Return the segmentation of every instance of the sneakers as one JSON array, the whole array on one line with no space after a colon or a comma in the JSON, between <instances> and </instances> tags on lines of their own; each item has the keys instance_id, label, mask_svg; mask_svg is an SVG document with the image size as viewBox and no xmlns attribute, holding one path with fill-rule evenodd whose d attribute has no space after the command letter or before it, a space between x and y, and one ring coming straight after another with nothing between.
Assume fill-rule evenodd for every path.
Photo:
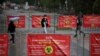
<instances>
[{"instance_id":1,"label":"sneakers","mask_svg":"<svg viewBox=\"0 0 100 56\"><path fill-rule=\"evenodd\" d=\"M76 37L77 37L77 33L76 35L73 36Z\"/></svg>"},{"instance_id":2,"label":"sneakers","mask_svg":"<svg viewBox=\"0 0 100 56\"><path fill-rule=\"evenodd\" d=\"M15 41L12 39L9 40L14 44L15 44Z\"/></svg>"}]
</instances>

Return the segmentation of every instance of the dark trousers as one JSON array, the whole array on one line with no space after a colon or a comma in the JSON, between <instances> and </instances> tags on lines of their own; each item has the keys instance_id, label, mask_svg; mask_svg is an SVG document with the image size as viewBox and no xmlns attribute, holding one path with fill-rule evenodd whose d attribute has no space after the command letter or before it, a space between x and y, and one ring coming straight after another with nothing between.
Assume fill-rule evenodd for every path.
<instances>
[{"instance_id":1,"label":"dark trousers","mask_svg":"<svg viewBox=\"0 0 100 56\"><path fill-rule=\"evenodd\" d=\"M78 25L75 32L75 38L77 35L78 30L80 35L82 33L85 37L85 33L82 31L81 30L81 25Z\"/></svg>"},{"instance_id":2,"label":"dark trousers","mask_svg":"<svg viewBox=\"0 0 100 56\"><path fill-rule=\"evenodd\" d=\"M80 33L81 29L81 26L79 26L81 25L77 26L75 33L76 31L76 35L79 30Z\"/></svg>"},{"instance_id":3,"label":"dark trousers","mask_svg":"<svg viewBox=\"0 0 100 56\"><path fill-rule=\"evenodd\" d=\"M13 33L14 34L10 34L12 38L9 40L12 41L12 43L15 43L15 34Z\"/></svg>"}]
</instances>

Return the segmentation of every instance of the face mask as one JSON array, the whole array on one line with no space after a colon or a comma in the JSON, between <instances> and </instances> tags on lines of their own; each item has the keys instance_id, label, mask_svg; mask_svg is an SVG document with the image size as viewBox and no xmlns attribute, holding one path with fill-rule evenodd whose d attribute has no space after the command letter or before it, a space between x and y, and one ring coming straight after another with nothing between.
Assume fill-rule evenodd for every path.
<instances>
[{"instance_id":1,"label":"face mask","mask_svg":"<svg viewBox=\"0 0 100 56\"><path fill-rule=\"evenodd\" d=\"M43 17L46 18L48 17Z\"/></svg>"}]
</instances>

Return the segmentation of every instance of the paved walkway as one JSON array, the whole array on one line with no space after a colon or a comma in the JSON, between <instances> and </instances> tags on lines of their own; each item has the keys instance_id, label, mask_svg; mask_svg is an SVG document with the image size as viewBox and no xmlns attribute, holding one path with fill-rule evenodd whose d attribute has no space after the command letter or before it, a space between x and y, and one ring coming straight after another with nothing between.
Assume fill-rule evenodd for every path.
<instances>
[{"instance_id":1,"label":"paved walkway","mask_svg":"<svg viewBox=\"0 0 100 56\"><path fill-rule=\"evenodd\" d=\"M24 29L17 29L16 36L15 35L16 39L16 44L14 45L11 44L11 42L9 42L9 56L27 56L27 49L25 48L27 48L26 44L27 40L26 42L27 34L28 33L40 33L44 32L40 29L42 28L31 28L31 22L27 19L25 20L27 21L26 28ZM79 38L78 39L73 37L73 35L76 33L72 30L66 31L62 30L64 31L59 30L61 31L56 30L56 28L52 27L48 29L49 34L50 33L52 33L61 34L59 33L64 34L69 34L70 33L72 35L71 40L72 38L71 43L71 56L84 56L82 55L87 56L89 56L89 38L87 33L86 39L85 37L83 42L83 37L82 36L78 36ZM24 14L25 15L29 15L29 13L20 13L17 11L10 10L8 11L4 11L4 14L0 15L0 33L5 33L7 31L7 27L5 25L6 17L4 16L9 15L11 15L9 14L14 15L19 15ZM49 14L47 13L40 12L36 11L32 11L35 12L30 14L34 15L32 14L40 15ZM48 15L50 15L54 16L52 15L55 13L51 14ZM52 26L54 23L53 21ZM52 18L54 18L53 16Z\"/></svg>"}]
</instances>

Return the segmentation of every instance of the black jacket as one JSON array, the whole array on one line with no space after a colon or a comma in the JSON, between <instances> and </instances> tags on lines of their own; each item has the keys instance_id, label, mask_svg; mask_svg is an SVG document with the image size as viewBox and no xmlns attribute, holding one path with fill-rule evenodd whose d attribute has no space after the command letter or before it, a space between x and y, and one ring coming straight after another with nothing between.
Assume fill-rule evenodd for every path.
<instances>
[{"instance_id":1,"label":"black jacket","mask_svg":"<svg viewBox=\"0 0 100 56\"><path fill-rule=\"evenodd\" d=\"M13 22L10 22L8 26L8 32L13 33L15 32L15 29L16 27Z\"/></svg>"},{"instance_id":2,"label":"black jacket","mask_svg":"<svg viewBox=\"0 0 100 56\"><path fill-rule=\"evenodd\" d=\"M46 23L47 28L48 26L48 22L47 18L43 18L41 21L41 26L44 27L45 27L44 23Z\"/></svg>"},{"instance_id":3,"label":"black jacket","mask_svg":"<svg viewBox=\"0 0 100 56\"><path fill-rule=\"evenodd\" d=\"M82 24L82 19L83 18L79 17L77 19L78 23L77 21L77 26L81 26Z\"/></svg>"}]
</instances>

